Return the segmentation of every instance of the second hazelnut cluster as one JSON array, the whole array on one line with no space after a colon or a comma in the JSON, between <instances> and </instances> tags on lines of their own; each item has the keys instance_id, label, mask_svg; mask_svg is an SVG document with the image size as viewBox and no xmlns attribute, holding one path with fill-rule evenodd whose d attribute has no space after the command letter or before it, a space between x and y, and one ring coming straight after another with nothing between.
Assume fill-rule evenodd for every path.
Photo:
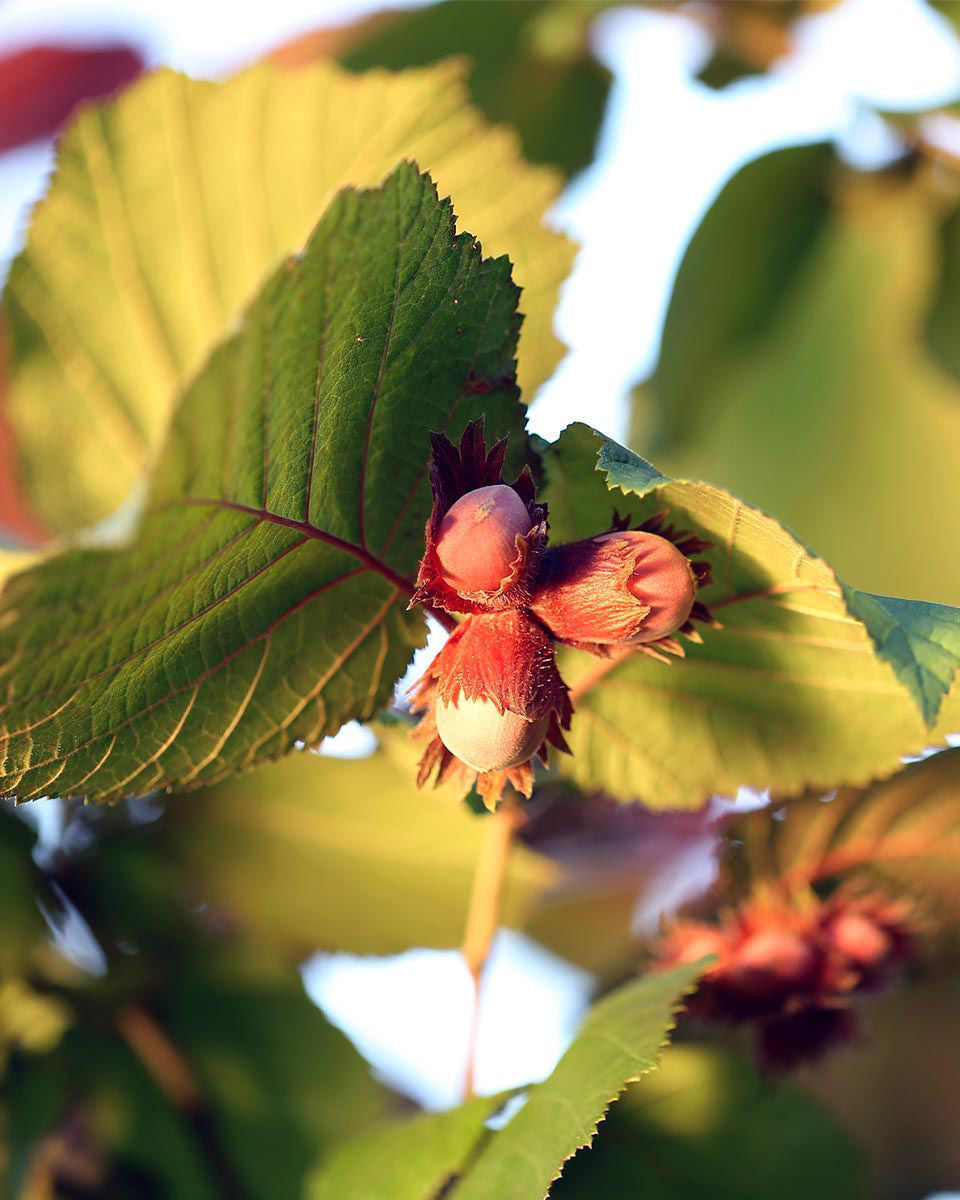
<instances>
[{"instance_id":1,"label":"second hazelnut cluster","mask_svg":"<svg viewBox=\"0 0 960 1200\"><path fill-rule=\"evenodd\" d=\"M555 659L554 642L562 642L604 657L633 647L659 658L684 652L674 635L700 640L692 621L713 622L708 609L697 598L698 589L710 582L709 563L693 559L710 544L667 526L663 512L633 530L615 514L612 527L584 540L548 547L547 505L538 502L529 467L510 485L501 476L508 441L504 438L487 453L482 420L469 423L458 448L443 434L432 434L431 481L434 505L426 529L426 547L411 604L424 603L465 617L412 691L412 711L424 713L413 737L425 743L417 783L458 777L466 791L474 781L487 806L494 807L507 782L528 797L533 790L533 756L547 761L548 745L569 753L563 734L570 726L573 708Z\"/></svg>"}]
</instances>

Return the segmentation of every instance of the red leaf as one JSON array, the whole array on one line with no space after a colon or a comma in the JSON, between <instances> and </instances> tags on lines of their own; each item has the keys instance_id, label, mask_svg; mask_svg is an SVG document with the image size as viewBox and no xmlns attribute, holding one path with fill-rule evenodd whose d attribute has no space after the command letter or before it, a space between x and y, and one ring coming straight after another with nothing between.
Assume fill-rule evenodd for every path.
<instances>
[{"instance_id":1,"label":"red leaf","mask_svg":"<svg viewBox=\"0 0 960 1200\"><path fill-rule=\"evenodd\" d=\"M127 45L115 44L97 47L79 47L63 45L40 45L28 47L0 58L0 152L54 135L82 100L108 95L135 79L143 71L144 61L139 51Z\"/></svg>"}]
</instances>

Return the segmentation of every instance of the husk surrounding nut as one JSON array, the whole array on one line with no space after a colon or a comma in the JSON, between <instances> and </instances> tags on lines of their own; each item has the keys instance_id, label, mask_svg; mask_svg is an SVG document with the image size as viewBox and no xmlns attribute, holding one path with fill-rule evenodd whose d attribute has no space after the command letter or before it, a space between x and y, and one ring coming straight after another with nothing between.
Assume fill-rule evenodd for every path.
<instances>
[{"instance_id":1,"label":"husk surrounding nut","mask_svg":"<svg viewBox=\"0 0 960 1200\"><path fill-rule=\"evenodd\" d=\"M842 891L823 902L810 891L792 899L759 896L725 915L719 925L679 919L658 947L657 966L694 961L709 952L719 960L707 970L687 1010L693 1015L708 1020L755 1023L759 1058L768 1069L783 1069L816 1057L835 1042L851 1037L858 1027L851 1006L854 996L884 984L897 964L911 956L916 927L908 903L875 895L858 896Z\"/></svg>"},{"instance_id":2,"label":"husk surrounding nut","mask_svg":"<svg viewBox=\"0 0 960 1200\"><path fill-rule=\"evenodd\" d=\"M524 540L530 530L530 516L524 503L513 489L503 483L476 489L463 495L448 510L438 527L435 547L436 559L445 584L460 594L471 595L497 593L513 575L523 551Z\"/></svg>"},{"instance_id":3,"label":"husk surrounding nut","mask_svg":"<svg viewBox=\"0 0 960 1200\"><path fill-rule=\"evenodd\" d=\"M547 535L547 508L536 502L534 482L527 467L511 485L506 484L501 475L507 443L506 438L500 441L487 454L481 418L470 423L462 435L459 449L443 434L431 434L432 454L430 477L434 499L433 508L425 530L426 547L410 604L428 603L452 613L476 614L527 605L531 597ZM527 512L529 523L525 531L516 533L513 542L514 552L504 571L503 555L497 546L497 560L491 575L492 587L458 589L452 584L437 551L442 522L456 502L473 491L494 486L510 487Z\"/></svg>"},{"instance_id":4,"label":"husk surrounding nut","mask_svg":"<svg viewBox=\"0 0 960 1200\"><path fill-rule=\"evenodd\" d=\"M417 782L422 786L436 771L436 783L455 776L468 788L475 782L487 805L493 807L508 783L529 797L533 784L532 758L536 755L546 762L548 743L560 750L569 752L561 730L569 728L572 710L567 688L558 671L551 639L539 623L522 609L507 609L500 612L471 616L458 627L412 691L412 709L424 713L413 737L425 743ZM438 705L444 709L444 717L464 703L469 720L481 722L471 730L466 722L457 730L480 745L499 732L504 740L487 762L470 762L459 756L454 747L445 744L437 724ZM514 761L521 746L530 750L521 760ZM508 713L530 726L503 719Z\"/></svg>"},{"instance_id":5,"label":"husk surrounding nut","mask_svg":"<svg viewBox=\"0 0 960 1200\"><path fill-rule=\"evenodd\" d=\"M614 529L595 537L546 549L530 608L557 639L602 657L631 646L662 660L664 652L682 656L683 650L675 635L679 634L693 641L701 641L693 621L716 625L707 607L697 599L697 590L711 582L709 563L691 557L710 547L708 542L665 525L666 514L661 512L633 531L623 528L627 522L615 518Z\"/></svg>"}]
</instances>

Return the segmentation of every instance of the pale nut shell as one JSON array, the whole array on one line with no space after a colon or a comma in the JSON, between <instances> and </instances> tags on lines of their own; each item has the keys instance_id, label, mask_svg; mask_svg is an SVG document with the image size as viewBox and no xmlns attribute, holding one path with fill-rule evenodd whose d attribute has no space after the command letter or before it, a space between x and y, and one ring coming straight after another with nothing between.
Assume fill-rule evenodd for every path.
<instances>
[{"instance_id":1,"label":"pale nut shell","mask_svg":"<svg viewBox=\"0 0 960 1200\"><path fill-rule=\"evenodd\" d=\"M459 593L495 592L508 575L518 552L516 538L528 534L533 523L526 505L514 489L503 483L476 489L465 494L452 505L441 521L436 538L436 553L445 582Z\"/></svg>"},{"instance_id":2,"label":"pale nut shell","mask_svg":"<svg viewBox=\"0 0 960 1200\"><path fill-rule=\"evenodd\" d=\"M483 698L469 700L460 695L455 704L438 700L435 712L437 731L444 746L469 767L481 773L515 767L529 760L543 742L549 728L549 714L532 722L509 710L500 713L494 704Z\"/></svg>"}]
</instances>

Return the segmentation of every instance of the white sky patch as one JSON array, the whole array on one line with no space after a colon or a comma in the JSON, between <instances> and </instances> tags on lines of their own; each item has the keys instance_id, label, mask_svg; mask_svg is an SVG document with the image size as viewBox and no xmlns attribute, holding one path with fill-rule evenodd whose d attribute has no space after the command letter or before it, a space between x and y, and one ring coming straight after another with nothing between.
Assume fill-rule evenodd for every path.
<instances>
[{"instance_id":1,"label":"white sky patch","mask_svg":"<svg viewBox=\"0 0 960 1200\"><path fill-rule=\"evenodd\" d=\"M57 884L51 880L51 886L61 906L59 911L53 911L38 900L38 906L47 924L51 942L60 954L77 967L92 976L101 977L107 973L107 962L106 957L98 941L79 911Z\"/></svg>"},{"instance_id":2,"label":"white sky patch","mask_svg":"<svg viewBox=\"0 0 960 1200\"><path fill-rule=\"evenodd\" d=\"M349 721L334 735L324 738L317 753L335 758L356 759L368 757L374 753L378 744L377 738L372 729L355 721Z\"/></svg>"},{"instance_id":3,"label":"white sky patch","mask_svg":"<svg viewBox=\"0 0 960 1200\"><path fill-rule=\"evenodd\" d=\"M455 1106L462 1098L472 1010L472 983L460 952L417 949L392 958L359 958L342 954L318 954L302 968L307 991L334 1024L344 1030L384 1080L432 1110ZM476 1057L476 1091L489 1095L547 1077L572 1039L586 1009L593 984L591 976L512 931L499 930L483 982Z\"/></svg>"},{"instance_id":4,"label":"white sky patch","mask_svg":"<svg viewBox=\"0 0 960 1200\"><path fill-rule=\"evenodd\" d=\"M947 24L918 0L848 0L847 4L801 23L793 52L766 75L744 79L717 93L693 78L704 58L708 39L699 27L672 14L626 9L612 9L595 23L596 53L615 74L615 82L597 161L571 185L550 220L583 246L558 308L557 330L572 351L530 407L531 429L552 441L570 421L585 420L614 438L625 438L629 389L654 369L671 286L687 244L707 208L727 180L748 160L779 146L838 137L849 161L864 168L886 160L895 150L895 141L875 115L863 112L865 100L882 108L919 108L947 101L960 93L960 46Z\"/></svg>"}]
</instances>

